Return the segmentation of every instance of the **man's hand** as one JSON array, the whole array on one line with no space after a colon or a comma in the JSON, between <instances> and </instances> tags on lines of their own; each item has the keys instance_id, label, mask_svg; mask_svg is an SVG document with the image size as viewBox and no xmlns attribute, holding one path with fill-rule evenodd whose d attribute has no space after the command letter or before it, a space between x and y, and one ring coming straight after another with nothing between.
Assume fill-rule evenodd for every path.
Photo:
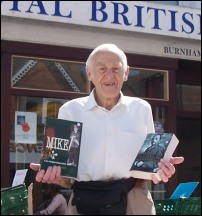
<instances>
[{"instance_id":1,"label":"man's hand","mask_svg":"<svg viewBox=\"0 0 202 216\"><path fill-rule=\"evenodd\" d=\"M161 159L161 160L158 165L159 165L159 171L158 171L161 178L163 182L167 182L172 176L175 173L176 169L175 171L175 166L173 165L178 164L179 164L183 162L184 161L184 157L171 157L170 162L166 162L165 160ZM152 178L154 184L160 183L159 182L159 180L155 177L157 176L153 175Z\"/></svg>"},{"instance_id":2,"label":"man's hand","mask_svg":"<svg viewBox=\"0 0 202 216\"><path fill-rule=\"evenodd\" d=\"M31 169L35 171L37 171L36 180L38 182L46 183L51 184L58 184L59 180L60 182L61 174L61 167L59 166L49 166L46 171L44 170L40 170L40 164L32 163L31 162L30 167Z\"/></svg>"}]
</instances>

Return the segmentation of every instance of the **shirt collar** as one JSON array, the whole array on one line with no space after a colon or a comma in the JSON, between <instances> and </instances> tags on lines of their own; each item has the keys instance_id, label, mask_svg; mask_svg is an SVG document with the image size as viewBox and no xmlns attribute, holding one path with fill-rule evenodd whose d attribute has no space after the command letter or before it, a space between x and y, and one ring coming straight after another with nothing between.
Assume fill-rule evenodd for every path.
<instances>
[{"instance_id":1,"label":"shirt collar","mask_svg":"<svg viewBox=\"0 0 202 216\"><path fill-rule=\"evenodd\" d=\"M94 89L93 89L90 94L84 107L84 110L87 111L91 109L96 106L97 106L97 104L95 100L94 93Z\"/></svg>"},{"instance_id":2,"label":"shirt collar","mask_svg":"<svg viewBox=\"0 0 202 216\"><path fill-rule=\"evenodd\" d=\"M90 94L86 103L84 107L84 110L87 111L97 106L98 108L98 105L95 99L94 94L94 89L93 89ZM120 92L120 98L118 102L113 109L116 107L120 106L122 105L126 107L127 103L126 98L123 94L124 93Z\"/></svg>"}]
</instances>

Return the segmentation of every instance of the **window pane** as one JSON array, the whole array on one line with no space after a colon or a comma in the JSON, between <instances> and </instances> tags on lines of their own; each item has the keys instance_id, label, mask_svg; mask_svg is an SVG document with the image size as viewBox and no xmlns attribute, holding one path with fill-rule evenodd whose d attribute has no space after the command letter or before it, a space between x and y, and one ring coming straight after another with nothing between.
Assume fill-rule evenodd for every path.
<instances>
[{"instance_id":1,"label":"window pane","mask_svg":"<svg viewBox=\"0 0 202 216\"><path fill-rule=\"evenodd\" d=\"M78 92L85 93L89 92L89 83L86 78L85 69L85 63L77 62L66 61L62 61L47 59L31 58L27 57L13 56L12 69L12 80L11 85L12 87L23 88L35 89L48 90L61 91Z\"/></svg>"},{"instance_id":2,"label":"window pane","mask_svg":"<svg viewBox=\"0 0 202 216\"><path fill-rule=\"evenodd\" d=\"M153 119L154 121L155 132L158 133L166 132L166 107L160 106L152 106Z\"/></svg>"},{"instance_id":3,"label":"window pane","mask_svg":"<svg viewBox=\"0 0 202 216\"><path fill-rule=\"evenodd\" d=\"M161 200L165 199L165 195L166 191L165 187L165 183L162 182L156 185L154 184L151 186L153 186L151 192L151 194L154 200Z\"/></svg>"},{"instance_id":4,"label":"window pane","mask_svg":"<svg viewBox=\"0 0 202 216\"><path fill-rule=\"evenodd\" d=\"M201 112L201 86L197 86L181 84L178 84L177 87L177 94L178 98L177 103L178 110L187 111L197 112Z\"/></svg>"},{"instance_id":5,"label":"window pane","mask_svg":"<svg viewBox=\"0 0 202 216\"><path fill-rule=\"evenodd\" d=\"M40 156L43 143L44 128L45 118L48 117L57 117L59 108L68 100L66 100L51 98L27 97L25 96L11 96L11 114L10 137L10 163L23 164L27 164L31 162L39 163L40 159ZM27 122L30 127L34 125L36 128L36 133L35 135L36 139L35 143L32 138L33 133L28 133L18 126L24 122ZM30 114L34 116L31 120L27 118ZM21 139L16 139L16 131ZM17 112L20 119L17 118L17 122L15 116ZM27 138L23 136L28 134ZM21 113L24 113L23 117ZM35 121L35 125L32 124Z\"/></svg>"},{"instance_id":6,"label":"window pane","mask_svg":"<svg viewBox=\"0 0 202 216\"><path fill-rule=\"evenodd\" d=\"M149 1L151 2L163 4L174 5L178 5L178 1Z\"/></svg>"},{"instance_id":7,"label":"window pane","mask_svg":"<svg viewBox=\"0 0 202 216\"><path fill-rule=\"evenodd\" d=\"M54 98L30 97L24 96L11 96L10 122L10 143L8 143L10 152L10 185L12 185L13 179L17 170L28 169L25 180L25 184L28 186L32 183L34 183L36 173L32 171L29 167L30 162L39 163L40 161L41 151L43 146L44 132L44 120L46 116L51 116L56 117L58 113L58 110L62 104L64 104L67 100L58 99ZM34 184L34 188L33 195L35 198L33 204L33 208L36 209L43 200L44 193L42 189L43 185L39 184ZM30 127L30 131L23 130L23 122L27 122ZM35 134L36 141L30 140L32 134ZM33 125L36 129L35 133L29 133L32 129ZM21 139L16 140L16 132L21 135L20 137ZM32 119L28 118L30 114L34 116ZM72 191L66 191L66 197L68 194Z\"/></svg>"},{"instance_id":8,"label":"window pane","mask_svg":"<svg viewBox=\"0 0 202 216\"><path fill-rule=\"evenodd\" d=\"M145 98L149 98L165 100L169 100L168 89L168 72L166 71L158 70L154 70L139 68L132 68L131 66L130 70L128 80L124 82L122 90L125 95Z\"/></svg>"}]
</instances>

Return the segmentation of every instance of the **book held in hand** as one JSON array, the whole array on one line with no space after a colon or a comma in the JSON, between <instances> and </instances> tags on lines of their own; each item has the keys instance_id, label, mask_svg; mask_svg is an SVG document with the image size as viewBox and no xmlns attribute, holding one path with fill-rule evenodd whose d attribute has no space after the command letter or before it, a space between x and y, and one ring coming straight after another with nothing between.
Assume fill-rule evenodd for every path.
<instances>
[{"instance_id":1,"label":"book held in hand","mask_svg":"<svg viewBox=\"0 0 202 216\"><path fill-rule=\"evenodd\" d=\"M152 174L155 174L158 180L162 180L159 174L158 173L159 168L158 163L159 163L161 158L169 162L179 142L179 141L175 135L176 134L170 133L151 133L146 135L146 137L143 144L140 149L130 169L130 172L133 177L136 178L151 180L152 178Z\"/></svg>"},{"instance_id":2,"label":"book held in hand","mask_svg":"<svg viewBox=\"0 0 202 216\"><path fill-rule=\"evenodd\" d=\"M61 166L61 175L72 178L76 178L77 176L79 160L80 149L82 130L83 123L79 122L66 120L57 118L47 117L44 128L44 140L40 163L41 163L41 169L46 169L50 166Z\"/></svg>"}]
</instances>

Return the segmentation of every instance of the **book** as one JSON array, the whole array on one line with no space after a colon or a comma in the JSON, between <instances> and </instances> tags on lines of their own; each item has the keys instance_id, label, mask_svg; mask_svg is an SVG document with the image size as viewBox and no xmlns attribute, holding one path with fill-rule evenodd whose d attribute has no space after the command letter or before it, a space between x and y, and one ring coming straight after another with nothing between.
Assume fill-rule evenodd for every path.
<instances>
[{"instance_id":1,"label":"book","mask_svg":"<svg viewBox=\"0 0 202 216\"><path fill-rule=\"evenodd\" d=\"M162 180L158 172L159 171L158 162L159 164L161 158L169 162L171 157L177 146L179 142L179 141L175 135L176 134L170 133L148 133L146 137L130 169L130 174L131 172L132 177L137 178L151 180L152 178L152 174L155 174L158 180Z\"/></svg>"},{"instance_id":2,"label":"book","mask_svg":"<svg viewBox=\"0 0 202 216\"><path fill-rule=\"evenodd\" d=\"M45 122L44 129L44 137L43 146L40 159L41 169L46 169L50 166L56 165L61 167L61 176L69 177L72 178L76 178L77 176L79 161L80 150L83 122L71 121L57 118L47 117Z\"/></svg>"},{"instance_id":3,"label":"book","mask_svg":"<svg viewBox=\"0 0 202 216\"><path fill-rule=\"evenodd\" d=\"M198 186L199 182L187 182L185 183L181 183L177 186L175 190L170 197L170 199L188 198L189 198L197 186Z\"/></svg>"}]
</instances>

